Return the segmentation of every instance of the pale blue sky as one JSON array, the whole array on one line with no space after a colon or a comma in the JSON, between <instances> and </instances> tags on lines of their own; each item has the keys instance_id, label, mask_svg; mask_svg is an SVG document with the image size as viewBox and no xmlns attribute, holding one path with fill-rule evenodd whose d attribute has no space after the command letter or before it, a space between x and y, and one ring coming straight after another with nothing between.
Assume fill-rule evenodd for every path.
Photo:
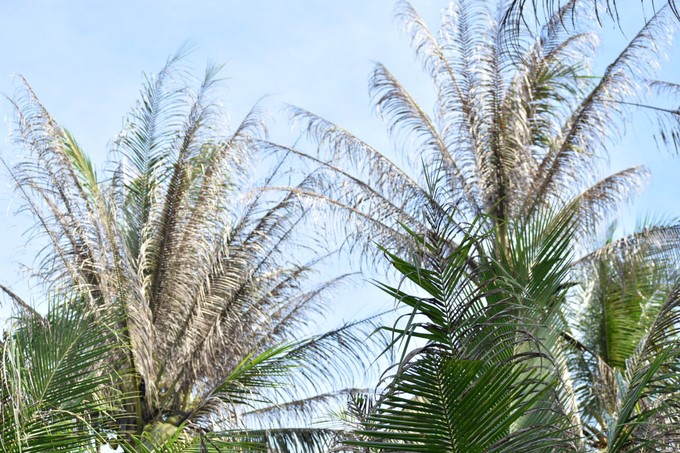
<instances>
[{"instance_id":1,"label":"pale blue sky","mask_svg":"<svg viewBox=\"0 0 680 453\"><path fill-rule=\"evenodd\" d=\"M382 124L370 108L365 86L374 61L383 61L416 96L427 101L431 95L426 80L414 60L407 40L392 19L393 0L299 0L145 1L141 0L91 1L4 0L0 5L0 42L4 43L0 59L0 92L11 95L13 88L12 74L24 74L53 116L76 136L81 144L99 163L104 159L107 143L120 130L123 116L136 100L144 72L152 73L160 68L167 57L188 40L195 49L186 62L199 74L208 61L226 64L223 73L227 79L223 100L235 123L264 95L271 95L264 104L272 109L279 141L291 143L293 138L286 135L285 117L277 108L284 102L295 104L333 120L384 151L390 149ZM644 134L634 132L620 149L612 150L612 170L639 163L649 164L655 181L635 208L657 213L680 214L680 185L676 182L680 171L680 159L657 151L651 142L637 139ZM31 264L31 252L22 252L25 240L21 235L28 222L13 215L18 205L5 171L0 175L0 254L0 281L27 293L22 277L17 272L19 262ZM0 102L1 155L10 163L14 161L13 150L7 140L7 124L11 116L8 102ZM439 12L447 0L414 0L414 5L435 28L438 24ZM677 45L668 52L674 63L664 73L678 82L680 49ZM621 36L617 31L606 34L605 51L610 53ZM625 216L634 219L633 208ZM631 15L639 15L638 4Z\"/></svg>"}]
</instances>

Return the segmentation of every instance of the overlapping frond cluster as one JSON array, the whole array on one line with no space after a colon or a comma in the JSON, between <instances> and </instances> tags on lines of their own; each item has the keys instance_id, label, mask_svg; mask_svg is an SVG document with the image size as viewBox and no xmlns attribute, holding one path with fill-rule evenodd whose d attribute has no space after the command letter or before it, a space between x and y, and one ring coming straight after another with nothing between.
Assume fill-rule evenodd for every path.
<instances>
[{"instance_id":1,"label":"overlapping frond cluster","mask_svg":"<svg viewBox=\"0 0 680 453\"><path fill-rule=\"evenodd\" d=\"M407 260L386 251L394 267L421 290L417 296L398 288L382 285L397 301L413 311L388 330L395 335L393 345L404 352L386 380L388 386L372 400L363 395L355 401L372 401L365 409L351 412L359 426L346 441L350 452L370 447L385 451L580 451L677 451L680 425L678 370L680 354L678 282L677 235L670 235L670 241L652 240L655 228L643 228L624 245L622 240L609 242L599 253L573 264L574 218L542 212L511 229L508 253L498 256L499 238L482 218L462 227L451 222L432 222L438 216L429 214L427 222L439 234L423 236L411 231L419 253Z\"/></svg>"},{"instance_id":2,"label":"overlapping frond cluster","mask_svg":"<svg viewBox=\"0 0 680 453\"><path fill-rule=\"evenodd\" d=\"M101 356L116 355L118 346L115 341L115 320L111 318L94 325L81 307L74 304L52 306L46 317L30 316L14 320L12 331L6 331L1 343L2 349L0 359L0 449L5 452L34 452L50 450L69 451L94 451L97 442L105 442L106 433L116 429L116 418L120 413L121 403L132 397L123 393L115 381L125 376L113 363L102 364Z\"/></svg>"},{"instance_id":3,"label":"overlapping frond cluster","mask_svg":"<svg viewBox=\"0 0 680 453\"><path fill-rule=\"evenodd\" d=\"M555 11L561 7L562 3L560 0L507 0L507 9L503 21L503 25L510 37L516 36L521 29L521 25L528 20L545 18L553 15ZM594 10L595 16L600 24L606 18L612 19L620 25L622 17L621 13L629 12L625 7L629 5L623 1L619 2L615 0L606 1L596 0L589 0ZM658 5L652 0L641 0L638 5L634 5L639 8L638 12L643 15L647 14ZM668 2L676 18L680 19L680 7L676 0L671 0Z\"/></svg>"},{"instance_id":4,"label":"overlapping frond cluster","mask_svg":"<svg viewBox=\"0 0 680 453\"><path fill-rule=\"evenodd\" d=\"M424 207L446 212L449 204L457 204L458 222L486 213L494 214L488 219L497 226L502 237L514 220L544 209L574 211L580 238L586 237L641 188L648 176L644 167L632 167L601 179L600 170L624 126L634 112L643 111L663 123L662 135L671 147L680 116L673 110L646 105L660 48L676 26L671 8L663 4L600 77L592 73L589 64L597 45L592 1L567 1L537 33L524 29L512 46L500 29L505 3L494 9L491 2L451 1L438 34L431 31L410 4L401 1L395 11L433 85L435 104L432 109L423 107L385 66L378 64L369 82L371 97L399 148L406 151L412 164L401 168L384 155L347 131L303 109L291 107L293 115L318 149L308 160L326 162L315 178L318 189L304 193L312 200L317 192L352 209L337 210L372 228L371 241L383 243L392 250L407 247L408 241L394 225L405 223L422 233L428 228L421 222ZM428 194L427 177L439 187L437 199ZM590 244L582 252L593 251Z\"/></svg>"},{"instance_id":5,"label":"overlapping frond cluster","mask_svg":"<svg viewBox=\"0 0 680 453\"><path fill-rule=\"evenodd\" d=\"M584 429L594 445L616 449L645 444L654 451L672 451L677 448L678 412L674 404L666 406L667 402L677 399L677 379L674 375L679 358L677 344L679 340L676 320L669 325L665 319L677 310L677 289L679 273L677 225L663 226L645 226L631 236L617 240L610 240L598 251L574 263L574 275L578 284L572 288L565 311L570 339L576 339L565 352L576 398L579 403ZM658 346L650 347L649 340L652 336L660 339Z\"/></svg>"},{"instance_id":6,"label":"overlapping frond cluster","mask_svg":"<svg viewBox=\"0 0 680 453\"><path fill-rule=\"evenodd\" d=\"M570 220L534 222L514 231L512 253L498 261L495 257L496 237L479 218L463 231L449 222L434 225L442 239L452 234L456 237L432 242L423 236L414 235L423 255L432 257L424 268L418 258L406 260L390 253L391 261L401 274L416 284L424 295L416 296L386 285L384 289L412 310L412 316L390 329L395 333L395 341L406 353L389 378L387 387L360 420L361 427L347 444L389 451L432 451L443 452L466 451L578 451L582 444L578 424L573 422L568 400L560 399L568 392L560 372L560 359L554 352L564 326L559 313L566 291L564 282L569 270L568 250L572 232ZM425 345L408 352L416 338ZM471 273L467 264L476 261L475 271ZM460 245L451 251L448 244L453 241Z\"/></svg>"},{"instance_id":7,"label":"overlapping frond cluster","mask_svg":"<svg viewBox=\"0 0 680 453\"><path fill-rule=\"evenodd\" d=\"M94 320L115 312L121 347L107 359L118 360L117 366L134 370L134 378L119 383L126 391L140 394L127 408L128 416L119 421L129 433L171 419L199 431L258 427L256 412L288 400L308 397L312 391L331 392L350 381L369 351L365 342L376 321L357 322L300 342L296 337L323 308L326 292L346 280L347 274L325 281L313 276L317 265L333 253L317 250L312 230L302 233L308 210L295 194L296 188L278 187L285 156L278 160L263 158L258 147L266 132L255 109L233 132L224 132L219 106L213 102L218 68L209 67L195 89L178 67L174 57L160 73L146 80L139 102L127 118L124 129L114 143L111 168L103 178L95 173L93 165L70 134L51 117L25 81L16 102L18 141L27 151L27 159L10 170L29 210L37 220L36 232L48 237L37 274L54 294L81 293ZM287 418L282 417L280 429L284 429Z\"/></svg>"}]
</instances>

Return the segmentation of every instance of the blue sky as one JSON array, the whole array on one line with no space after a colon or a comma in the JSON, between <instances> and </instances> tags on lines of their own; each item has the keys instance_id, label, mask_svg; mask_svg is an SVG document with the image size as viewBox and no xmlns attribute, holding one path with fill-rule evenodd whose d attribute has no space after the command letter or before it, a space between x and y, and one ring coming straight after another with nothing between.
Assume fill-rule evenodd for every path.
<instances>
[{"instance_id":1,"label":"blue sky","mask_svg":"<svg viewBox=\"0 0 680 453\"><path fill-rule=\"evenodd\" d=\"M222 73L227 79L222 99L236 124L260 97L270 95L263 104L271 110L279 141L291 143L283 113L277 109L285 102L302 106L342 125L382 150L391 149L382 124L371 109L366 91L367 79L375 61L382 61L426 105L431 94L418 64L414 60L406 38L400 34L392 18L393 0L363 0L329 1L294 0L132 1L88 1L6 0L0 3L0 42L4 43L0 65L0 92L12 95L14 74L24 74L52 115L74 134L96 163L104 161L108 141L120 130L123 116L136 100L144 72L152 73L161 68L166 58L188 40L194 48L186 62L199 75L208 61L226 64ZM633 164L648 164L655 180L637 204L621 216L632 224L636 211L680 216L679 159L656 150L651 142L642 140L644 134L632 129L621 148L612 150L612 171ZM0 256L0 282L16 288L25 296L28 292L17 263L31 264L32 248L24 249L25 239L21 234L29 224L26 218L14 215L18 205L5 171L0 175ZM13 149L6 137L11 111L7 101L0 103L0 154L10 163L16 160ZM414 0L414 5L435 28L438 24L439 11L446 6L446 0ZM663 73L679 82L678 45L667 51L673 61ZM605 34L605 57L612 53L623 37L616 29ZM634 11L621 10L621 14L640 19L637 3Z\"/></svg>"}]
</instances>

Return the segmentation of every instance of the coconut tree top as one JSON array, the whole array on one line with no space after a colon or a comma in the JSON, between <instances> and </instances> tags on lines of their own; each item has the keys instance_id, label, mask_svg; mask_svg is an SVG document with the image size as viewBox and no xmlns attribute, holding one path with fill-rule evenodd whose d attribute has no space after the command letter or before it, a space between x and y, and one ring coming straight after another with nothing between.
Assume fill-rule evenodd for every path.
<instances>
[{"instance_id":1,"label":"coconut tree top","mask_svg":"<svg viewBox=\"0 0 680 453\"><path fill-rule=\"evenodd\" d=\"M78 304L95 331L106 326L115 333L116 352L99 358L121 374L113 386L123 395L130 395L112 415L118 422L117 438L124 441L143 432L160 433L183 426L190 435L216 431L239 431L251 441L263 440L278 446L290 442L317 448L329 441L329 430L300 425L300 416L338 396L343 399L342 382L349 383L367 349L361 321L306 339L299 338L313 317L323 312L326 292L348 277L314 278L315 266L331 256L333 251L316 246L311 231L303 229L307 211L290 190L262 192L261 187L275 184L284 168L282 160L266 160L259 151L258 140L265 132L255 110L234 131L226 131L212 93L218 83L216 67L208 67L203 78L193 82L174 56L159 73L148 78L113 147L109 169L100 175L71 134L48 113L26 81L15 101L18 141L26 153L24 159L10 170L18 191L36 222L34 233L47 239L35 277L58 300L77 295L69 304ZM25 316L41 316L17 299ZM262 419L270 420L265 432Z\"/></svg>"}]
</instances>

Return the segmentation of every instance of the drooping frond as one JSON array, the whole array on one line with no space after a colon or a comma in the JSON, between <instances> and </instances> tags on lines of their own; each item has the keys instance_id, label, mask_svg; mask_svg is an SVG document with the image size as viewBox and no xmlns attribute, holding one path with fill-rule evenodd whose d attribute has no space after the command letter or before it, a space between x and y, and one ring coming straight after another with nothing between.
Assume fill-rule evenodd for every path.
<instances>
[{"instance_id":1,"label":"drooping frond","mask_svg":"<svg viewBox=\"0 0 680 453\"><path fill-rule=\"evenodd\" d=\"M53 287L58 288L64 279L73 279L85 288L89 285L97 286L99 278L97 270L101 263L96 251L105 239L105 233L93 221L93 215L106 214L92 211L98 209L96 195L87 189L92 189L93 177L80 150L67 132L56 123L39 101L25 79L21 92L14 100L17 131L16 140L30 153L33 160L19 164L12 171L12 175L30 211L38 218L45 235L54 243L57 253L43 257L40 273L53 281ZM79 269L89 270L81 273Z\"/></svg>"},{"instance_id":2,"label":"drooping frond","mask_svg":"<svg viewBox=\"0 0 680 453\"><path fill-rule=\"evenodd\" d=\"M406 131L410 136L398 136L397 141L407 143L417 149L419 160L427 162L433 160L441 165L448 180L443 183L451 187L451 197L464 199L469 205L472 212L480 212L480 207L476 205L473 189L469 185L470 175L465 175L459 167L439 134L434 123L405 90L394 76L383 66L378 63L370 82L373 99L376 106L388 123L389 132L396 133L397 129ZM427 157L431 153L434 157Z\"/></svg>"},{"instance_id":3,"label":"drooping frond","mask_svg":"<svg viewBox=\"0 0 680 453\"><path fill-rule=\"evenodd\" d=\"M357 232L363 229L355 227L355 222L375 231L387 242L392 242L399 247L407 247L408 242L399 238L399 229L395 227L397 222L415 224L419 222L422 206L436 204L423 188L422 182L417 180L378 151L339 127L307 111L293 108L293 112L297 120L303 123L308 136L319 143L318 155L308 157L299 152L295 154L304 165L315 164L314 171L295 192L302 200L310 200L312 206L329 207L335 221L324 223L329 227L335 225L344 226L341 232L350 246L358 242L363 245L365 254L374 249L373 245L365 243ZM284 148L278 147L278 152L289 152Z\"/></svg>"},{"instance_id":4,"label":"drooping frond","mask_svg":"<svg viewBox=\"0 0 680 453\"><path fill-rule=\"evenodd\" d=\"M352 388L329 393L315 395L313 396L289 401L285 403L253 409L253 410L242 414L243 417L256 419L261 422L264 421L268 427L280 426L283 421L290 421L291 419L307 417L310 412L317 414L320 420L332 413L345 404L350 399L356 395L365 394L369 390Z\"/></svg>"},{"instance_id":5,"label":"drooping frond","mask_svg":"<svg viewBox=\"0 0 680 453\"><path fill-rule=\"evenodd\" d=\"M592 236L592 233L607 220L609 215L639 192L645 179L649 179L649 172L643 167L633 167L616 173L601 180L578 195L566 209L574 211L574 216L577 220L578 235Z\"/></svg>"},{"instance_id":6,"label":"drooping frond","mask_svg":"<svg viewBox=\"0 0 680 453\"><path fill-rule=\"evenodd\" d=\"M678 252L680 248L680 227L675 221L667 224L655 224L643 226L640 230L616 240L609 241L603 246L576 261L573 266L591 265L599 260L606 260L614 258L624 259L631 254L640 254L646 258L666 267L671 266L677 266L679 257Z\"/></svg>"}]
</instances>

